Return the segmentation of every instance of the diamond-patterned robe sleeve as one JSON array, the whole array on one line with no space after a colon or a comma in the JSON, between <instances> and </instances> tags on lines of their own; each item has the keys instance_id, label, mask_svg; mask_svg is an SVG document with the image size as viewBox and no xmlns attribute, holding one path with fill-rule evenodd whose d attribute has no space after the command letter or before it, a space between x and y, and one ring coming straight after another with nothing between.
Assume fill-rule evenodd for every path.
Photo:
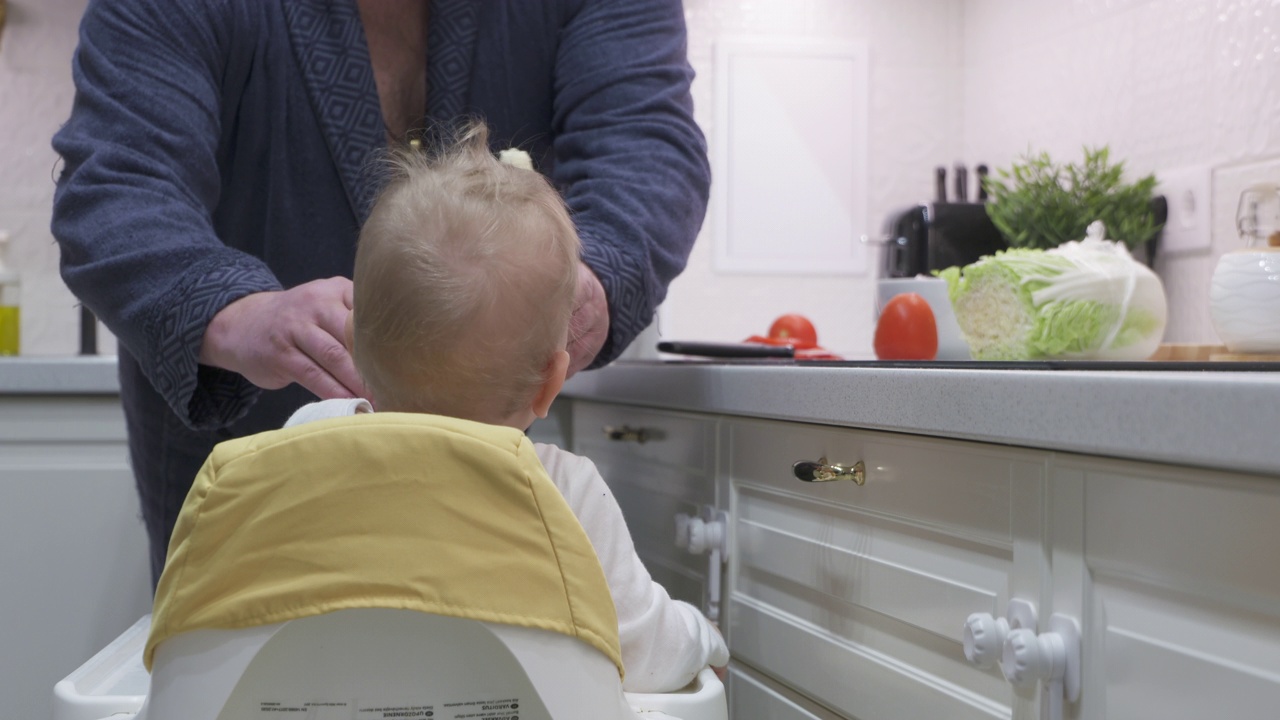
<instances>
[{"instance_id":1,"label":"diamond-patterned robe sleeve","mask_svg":"<svg viewBox=\"0 0 1280 720\"><path fill-rule=\"evenodd\" d=\"M690 89L693 73L687 61L685 21L679 0L586 0L562 33L556 67L554 114L555 181L563 189L583 241L583 258L601 280L608 298L611 325L609 339L593 364L595 368L612 360L649 324L672 279L683 270L706 211L710 174L704 138L694 120Z\"/></svg>"},{"instance_id":2,"label":"diamond-patterned robe sleeve","mask_svg":"<svg viewBox=\"0 0 1280 720\"><path fill-rule=\"evenodd\" d=\"M91 3L82 22L80 42L72 64L76 93L71 117L52 143L65 162L54 199L53 231L62 251L62 276L70 288L113 332L180 418L194 428L225 426L245 412L259 391L237 374L197 365L204 330L212 316L232 301L252 292L280 289L280 283L262 261L225 245L215 234L209 216L218 201L220 185L216 156L220 127L218 87L226 45L235 33L221 4L142 0Z\"/></svg>"}]
</instances>

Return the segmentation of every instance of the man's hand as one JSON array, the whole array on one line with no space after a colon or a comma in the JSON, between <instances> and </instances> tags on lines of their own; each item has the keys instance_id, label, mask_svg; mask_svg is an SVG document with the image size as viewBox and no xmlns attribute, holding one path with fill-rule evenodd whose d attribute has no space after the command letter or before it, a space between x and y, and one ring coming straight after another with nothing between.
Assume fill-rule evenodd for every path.
<instances>
[{"instance_id":1,"label":"man's hand","mask_svg":"<svg viewBox=\"0 0 1280 720\"><path fill-rule=\"evenodd\" d=\"M214 316L205 332L199 358L200 363L239 373L255 385L265 389L277 389L296 382L323 399L365 397L366 393L344 340L344 327L352 306L352 283L348 278L335 277L311 282L283 291L254 293L231 303Z\"/></svg>"},{"instance_id":2,"label":"man's hand","mask_svg":"<svg viewBox=\"0 0 1280 720\"><path fill-rule=\"evenodd\" d=\"M570 376L589 365L595 358L605 343L609 330L609 319L608 304L603 287L599 280L586 264L579 262L578 281L573 314L570 321L568 350L570 354L570 363L568 372Z\"/></svg>"}]
</instances>

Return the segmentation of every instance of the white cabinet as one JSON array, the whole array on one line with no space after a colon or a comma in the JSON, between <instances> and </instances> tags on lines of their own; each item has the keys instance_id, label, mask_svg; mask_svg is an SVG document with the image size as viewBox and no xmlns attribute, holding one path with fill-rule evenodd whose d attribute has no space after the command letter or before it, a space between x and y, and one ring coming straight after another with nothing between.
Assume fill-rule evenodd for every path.
<instances>
[{"instance_id":1,"label":"white cabinet","mask_svg":"<svg viewBox=\"0 0 1280 720\"><path fill-rule=\"evenodd\" d=\"M69 396L0 395L0 696L4 702L0 717L43 718L50 716L53 685L125 630L151 607L147 545L127 453L123 418L118 398L110 395Z\"/></svg>"},{"instance_id":2,"label":"white cabinet","mask_svg":"<svg viewBox=\"0 0 1280 720\"><path fill-rule=\"evenodd\" d=\"M696 602L709 597L707 560L675 549L673 516L713 505L727 512L729 542L722 621L734 659L728 684L731 713L739 720L868 720L935 717L1052 720L1057 693L1044 684L1014 687L998 667L979 669L964 658L965 619L976 612L1001 617L1015 600L1036 610L1033 630L1045 639L1056 619L1068 618L1080 626L1080 699L1058 707L1064 719L1280 718L1280 479L818 424L663 411L574 399L573 449L595 460L619 499L647 566L676 596ZM861 461L864 485L845 479L822 483L801 482L792 470L796 462L820 462L852 470Z\"/></svg>"},{"instance_id":3,"label":"white cabinet","mask_svg":"<svg viewBox=\"0 0 1280 720\"><path fill-rule=\"evenodd\" d=\"M728 695L732 702L731 713L732 720L841 720L838 716L787 688L737 663L732 663L729 668L726 686Z\"/></svg>"},{"instance_id":4,"label":"white cabinet","mask_svg":"<svg viewBox=\"0 0 1280 720\"><path fill-rule=\"evenodd\" d=\"M666 588L670 596L693 604L713 616L720 608L711 609L712 598L720 594L707 583L716 573L710 572L708 555L692 554L676 546L677 517L697 517L716 504L716 418L712 417L582 402L573 402L571 450L592 459L620 504L638 553L652 577Z\"/></svg>"},{"instance_id":5,"label":"white cabinet","mask_svg":"<svg viewBox=\"0 0 1280 720\"><path fill-rule=\"evenodd\" d=\"M816 425L726 419L724 475L730 487L732 549L729 576L729 641L733 657L845 716L868 720L923 717L978 718L1032 717L1034 691L1019 693L996 672L979 670L964 659L962 622L972 613L1002 614L1013 596L1039 604L1047 575L1043 535L1043 502L1048 453ZM863 463L865 485L846 480L810 484L797 479L792 464L821 461L848 467Z\"/></svg>"},{"instance_id":6,"label":"white cabinet","mask_svg":"<svg viewBox=\"0 0 1280 720\"><path fill-rule=\"evenodd\" d=\"M1052 476L1054 607L1084 618L1084 687L1075 718L1190 720L1204 718L1280 718L1280 559L1280 479L1066 455L1056 457Z\"/></svg>"}]
</instances>

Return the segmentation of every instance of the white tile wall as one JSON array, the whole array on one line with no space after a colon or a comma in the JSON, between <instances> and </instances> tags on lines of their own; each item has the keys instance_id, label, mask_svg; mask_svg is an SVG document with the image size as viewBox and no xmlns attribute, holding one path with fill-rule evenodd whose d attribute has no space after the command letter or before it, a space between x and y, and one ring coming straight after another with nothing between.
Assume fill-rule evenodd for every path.
<instances>
[{"instance_id":1,"label":"white tile wall","mask_svg":"<svg viewBox=\"0 0 1280 720\"><path fill-rule=\"evenodd\" d=\"M1280 167L1259 162L1280 157L1280 0L966 0L964 31L966 60L963 142L966 156L1003 166L1031 147L1067 159L1081 157L1081 146L1110 144L1113 158L1122 158L1133 175L1197 165L1215 167L1212 206L1212 249L1200 255L1158 258L1157 269L1164 280L1171 310L1167 342L1217 342L1207 312L1208 282L1218 255L1235 245L1234 214L1243 176L1267 177L1280 183Z\"/></svg>"},{"instance_id":2,"label":"white tile wall","mask_svg":"<svg viewBox=\"0 0 1280 720\"><path fill-rule=\"evenodd\" d=\"M1215 256L1235 241L1230 229L1240 177L1271 173L1280 147L1280 0L686 0L698 117L710 137L717 131L711 116L715 41L722 36L866 41L871 48L870 207L876 226L892 210L931 196L931 168L959 160L1000 166L1032 147L1070 158L1083 145L1109 144L1136 174L1201 164L1214 165L1213 248L1205 255L1166 259L1158 264L1171 299L1172 319L1167 340L1213 342L1203 305ZM23 349L32 354L74 353L78 318L74 301L57 277L57 253L47 229L55 158L47 141L70 108L69 60L84 0L9 0L10 20L0 44L0 226L16 232L14 265L24 274ZM735 276L712 271L710 233L705 231L684 275L676 280L660 317L664 337L736 340L764 330L782 312L804 312L816 322L823 343L837 350L866 353L872 332L871 277L828 278Z\"/></svg>"},{"instance_id":3,"label":"white tile wall","mask_svg":"<svg viewBox=\"0 0 1280 720\"><path fill-rule=\"evenodd\" d=\"M49 229L57 157L50 147L51 136L70 111L73 93L69 70L79 19L88 0L9 0L6 26L0 39L0 227L13 234L8 262L22 274L21 315L21 344L24 355L71 355L78 351L79 310L77 302L58 276L59 254ZM114 339L104 332L100 334L100 347L106 352L114 352Z\"/></svg>"},{"instance_id":4,"label":"white tile wall","mask_svg":"<svg viewBox=\"0 0 1280 720\"><path fill-rule=\"evenodd\" d=\"M940 161L949 164L960 156L963 0L685 0L690 40L690 59L698 75L693 90L699 121L713 143L717 128L712 117L714 77L713 49L719 37L864 41L870 49L871 79L869 134L870 167L868 209L874 225L862 230L871 236L879 233L881 220L893 210L931 196L931 168ZM873 318L873 284L870 276L818 277L717 274L712 268L712 219L710 215L685 273L674 282L658 318L660 334L666 338L734 341L765 332L774 317L787 312L801 312L814 320L822 343L831 348L865 353L869 349Z\"/></svg>"}]
</instances>

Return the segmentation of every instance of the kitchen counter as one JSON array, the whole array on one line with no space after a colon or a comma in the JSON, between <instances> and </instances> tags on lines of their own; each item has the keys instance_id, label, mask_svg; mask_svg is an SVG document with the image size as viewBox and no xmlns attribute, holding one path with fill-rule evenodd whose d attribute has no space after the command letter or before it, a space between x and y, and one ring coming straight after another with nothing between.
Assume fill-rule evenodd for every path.
<instances>
[{"instance_id":1,"label":"kitchen counter","mask_svg":"<svg viewBox=\"0 0 1280 720\"><path fill-rule=\"evenodd\" d=\"M618 362L603 370L580 373L566 384L566 396L653 407L840 425L1177 464L1280 475L1280 373L1138 371L1002 370L799 366L638 361ZM114 356L0 358L0 395L109 395L119 392Z\"/></svg>"},{"instance_id":2,"label":"kitchen counter","mask_svg":"<svg viewBox=\"0 0 1280 720\"><path fill-rule=\"evenodd\" d=\"M1280 372L1257 372L1010 370L801 366L793 364L733 364L641 361L615 364L602 370L578 374L565 385L565 396L670 409L821 423L1200 467L1280 475Z\"/></svg>"},{"instance_id":3,"label":"kitchen counter","mask_svg":"<svg viewBox=\"0 0 1280 720\"><path fill-rule=\"evenodd\" d=\"M119 392L116 357L112 356L25 357L0 357L0 395L113 395Z\"/></svg>"}]
</instances>

